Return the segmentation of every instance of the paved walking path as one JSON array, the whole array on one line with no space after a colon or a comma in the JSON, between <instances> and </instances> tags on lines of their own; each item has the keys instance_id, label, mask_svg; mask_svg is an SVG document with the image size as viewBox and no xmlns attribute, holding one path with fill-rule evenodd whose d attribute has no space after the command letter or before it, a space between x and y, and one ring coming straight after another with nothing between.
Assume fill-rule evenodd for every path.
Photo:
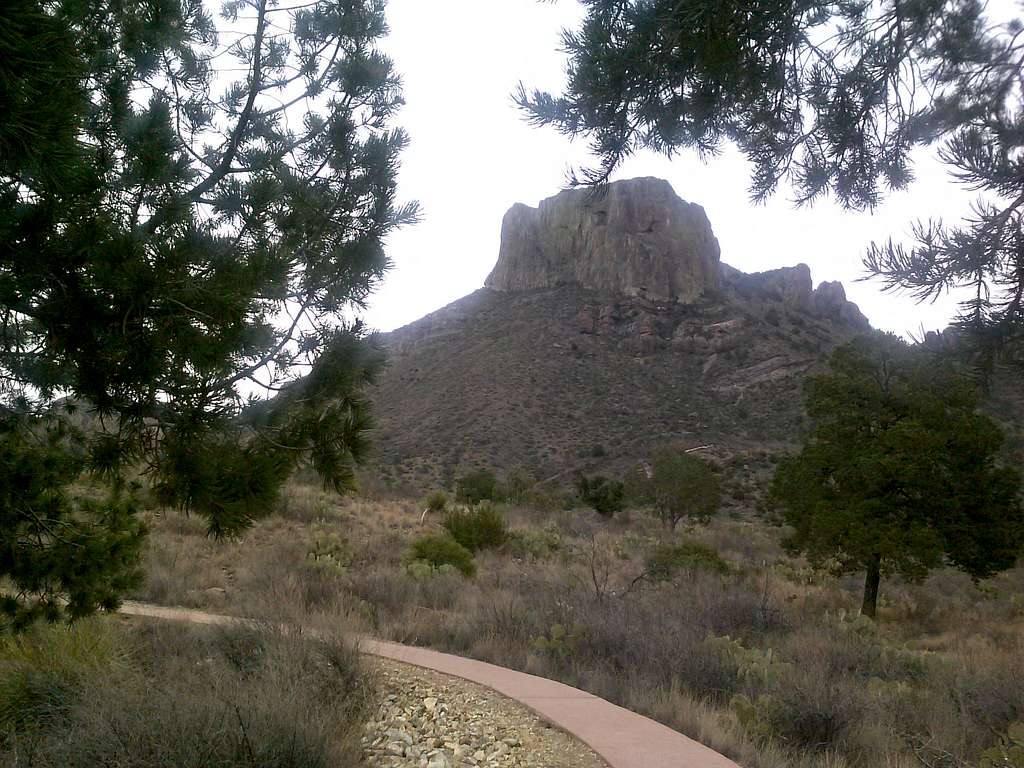
<instances>
[{"instance_id":1,"label":"paved walking path","mask_svg":"<svg viewBox=\"0 0 1024 768\"><path fill-rule=\"evenodd\" d=\"M661 724L588 693L558 682L479 661L427 649L361 637L358 646L367 653L426 668L481 684L522 703L553 724L563 729L589 746L613 768L738 768L737 764L705 746ZM126 614L217 625L244 623L243 619L185 609L126 602L120 610Z\"/></svg>"}]
</instances>

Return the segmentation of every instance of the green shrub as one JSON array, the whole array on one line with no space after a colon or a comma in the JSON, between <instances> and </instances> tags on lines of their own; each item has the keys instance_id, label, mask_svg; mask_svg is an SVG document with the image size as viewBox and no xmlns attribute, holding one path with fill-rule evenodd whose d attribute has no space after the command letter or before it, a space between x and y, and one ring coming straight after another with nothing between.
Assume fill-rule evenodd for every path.
<instances>
[{"instance_id":1,"label":"green shrub","mask_svg":"<svg viewBox=\"0 0 1024 768\"><path fill-rule=\"evenodd\" d=\"M662 581L670 580L680 573L691 573L702 571L723 574L729 573L729 566L713 548L698 541L687 540L674 543L660 544L648 557L646 563L646 571L650 578Z\"/></svg>"},{"instance_id":2,"label":"green shrub","mask_svg":"<svg viewBox=\"0 0 1024 768\"><path fill-rule=\"evenodd\" d=\"M483 549L500 547L508 537L507 525L503 515L490 503L482 503L474 508L455 508L448 511L443 518L442 525L453 539L471 552L476 552Z\"/></svg>"},{"instance_id":3,"label":"green shrub","mask_svg":"<svg viewBox=\"0 0 1024 768\"><path fill-rule=\"evenodd\" d=\"M526 493L522 501L523 505L539 511L548 512L568 511L574 508L576 504L575 494L565 489L546 490L542 487L533 486Z\"/></svg>"},{"instance_id":4,"label":"green shrub","mask_svg":"<svg viewBox=\"0 0 1024 768\"><path fill-rule=\"evenodd\" d=\"M1005 736L1001 736L999 744L982 753L978 768L1024 768L1024 722L1017 722L1010 726Z\"/></svg>"},{"instance_id":5,"label":"green shrub","mask_svg":"<svg viewBox=\"0 0 1024 768\"><path fill-rule=\"evenodd\" d=\"M415 580L422 581L438 576L457 573L457 569L450 564L446 563L436 567L424 560L420 559L413 559L406 566L406 573Z\"/></svg>"},{"instance_id":6,"label":"green shrub","mask_svg":"<svg viewBox=\"0 0 1024 768\"><path fill-rule=\"evenodd\" d=\"M526 502L530 490L536 482L531 473L523 469L517 468L508 472L499 491L503 499L510 504L520 505Z\"/></svg>"},{"instance_id":7,"label":"green shrub","mask_svg":"<svg viewBox=\"0 0 1024 768\"><path fill-rule=\"evenodd\" d=\"M444 511L448 504L448 496L441 490L437 490L426 497L424 504L427 511L433 513L439 513Z\"/></svg>"},{"instance_id":8,"label":"green shrub","mask_svg":"<svg viewBox=\"0 0 1024 768\"><path fill-rule=\"evenodd\" d=\"M579 634L571 629L567 629L563 624L554 624L547 633L534 638L534 647L537 651L563 659L571 655L579 646Z\"/></svg>"},{"instance_id":9,"label":"green shrub","mask_svg":"<svg viewBox=\"0 0 1024 768\"><path fill-rule=\"evenodd\" d=\"M604 517L611 517L622 510L624 503L624 484L597 474L591 478L581 473L575 477L574 484L579 499Z\"/></svg>"},{"instance_id":10,"label":"green shrub","mask_svg":"<svg viewBox=\"0 0 1024 768\"><path fill-rule=\"evenodd\" d=\"M528 557L538 560L547 558L562 549L562 543L561 538L557 530L547 529L524 528L510 531L507 535L503 550L514 557L524 558Z\"/></svg>"},{"instance_id":11,"label":"green shrub","mask_svg":"<svg viewBox=\"0 0 1024 768\"><path fill-rule=\"evenodd\" d=\"M411 563L419 561L429 564L433 568L440 569L445 564L453 567L465 576L470 577L474 575L476 570L472 552L449 536L431 535L425 535L414 540L411 545L406 559Z\"/></svg>"},{"instance_id":12,"label":"green shrub","mask_svg":"<svg viewBox=\"0 0 1024 768\"><path fill-rule=\"evenodd\" d=\"M473 505L486 500L492 501L497 500L498 483L495 475L491 472L484 470L478 470L456 479L456 499L460 502Z\"/></svg>"},{"instance_id":13,"label":"green shrub","mask_svg":"<svg viewBox=\"0 0 1024 768\"><path fill-rule=\"evenodd\" d=\"M323 525L313 525L313 538L307 556L317 566L338 570L343 570L351 565L354 559L354 552L351 544L344 535Z\"/></svg>"}]
</instances>

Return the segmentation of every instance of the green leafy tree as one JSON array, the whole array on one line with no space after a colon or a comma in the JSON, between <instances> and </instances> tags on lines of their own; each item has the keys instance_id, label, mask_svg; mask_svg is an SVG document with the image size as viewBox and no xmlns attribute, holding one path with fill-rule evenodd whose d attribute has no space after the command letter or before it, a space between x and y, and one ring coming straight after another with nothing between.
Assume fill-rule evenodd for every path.
<instances>
[{"instance_id":1,"label":"green leafy tree","mask_svg":"<svg viewBox=\"0 0 1024 768\"><path fill-rule=\"evenodd\" d=\"M534 125L551 125L566 135L587 137L600 163L571 182L604 183L627 156L644 147L668 155L691 148L705 158L732 142L752 164L751 198L762 202L783 182L792 186L798 205L832 194L844 208L868 209L878 204L885 191L905 188L912 179L911 154L916 147L942 141L940 156L960 183L987 193L963 224L918 223L910 248L893 242L871 246L864 263L894 289L907 289L924 300L961 284L975 287L975 298L963 305L960 321L977 351L989 362L997 351L1021 357L1024 337L1024 239L1021 226L1024 207L1024 118L1021 71L1024 55L1021 20L995 25L984 17L986 5L976 0L822 2L818 0L582 0L588 11L579 29L564 31L563 46L569 56L568 81L562 96L520 88L516 98Z\"/></svg>"},{"instance_id":2,"label":"green leafy tree","mask_svg":"<svg viewBox=\"0 0 1024 768\"><path fill-rule=\"evenodd\" d=\"M622 510L624 505L624 483L599 475L589 477L581 472L574 477L574 485L578 498L604 517L611 517Z\"/></svg>"},{"instance_id":3,"label":"green leafy tree","mask_svg":"<svg viewBox=\"0 0 1024 768\"><path fill-rule=\"evenodd\" d=\"M712 467L704 460L693 454L670 449L663 449L655 453L648 467L640 466L634 469L626 479L630 497L638 503L649 505L664 525L674 531L680 520L688 519L698 522L707 522L719 509L721 498L719 479Z\"/></svg>"},{"instance_id":4,"label":"green leafy tree","mask_svg":"<svg viewBox=\"0 0 1024 768\"><path fill-rule=\"evenodd\" d=\"M1024 542L1024 515L1019 498L1020 477L1016 469L999 466L996 455L1003 438L996 423L977 409L978 399L972 382L941 361L889 334L862 337L835 350L829 362L829 372L806 379L807 410L814 426L802 452L781 462L771 484L771 495L792 531L784 543L792 553L805 553L814 565L828 564L840 572L866 572L862 614L875 616L880 577L888 571L911 579L918 579L945 562L981 579L1012 566Z\"/></svg>"},{"instance_id":5,"label":"green leafy tree","mask_svg":"<svg viewBox=\"0 0 1024 768\"><path fill-rule=\"evenodd\" d=\"M327 485L341 490L352 484L354 467L365 455L369 412L364 390L380 363L355 316L388 267L382 241L396 226L415 220L416 206L396 203L396 172L406 136L390 125L402 101L399 79L377 45L386 31L383 0L320 0L288 5L265 0L228 0L216 22L203 0L55 0L11 0L0 5L0 383L0 495L0 579L11 582L3 613L16 620L57 610L59 595L69 596L72 616L115 602L132 568L142 529L131 520L127 473L141 467L164 501L203 515L216 536L234 533L271 508L279 488L297 462L309 461ZM116 495L106 502L86 501L72 484L83 471L109 482ZM59 403L90 409L97 429L75 433ZM238 415L249 398L264 398L243 420Z\"/></svg>"},{"instance_id":6,"label":"green leafy tree","mask_svg":"<svg viewBox=\"0 0 1024 768\"><path fill-rule=\"evenodd\" d=\"M474 470L456 479L456 499L463 503L473 505L483 501L492 501L498 498L498 481L494 473L486 470Z\"/></svg>"}]
</instances>

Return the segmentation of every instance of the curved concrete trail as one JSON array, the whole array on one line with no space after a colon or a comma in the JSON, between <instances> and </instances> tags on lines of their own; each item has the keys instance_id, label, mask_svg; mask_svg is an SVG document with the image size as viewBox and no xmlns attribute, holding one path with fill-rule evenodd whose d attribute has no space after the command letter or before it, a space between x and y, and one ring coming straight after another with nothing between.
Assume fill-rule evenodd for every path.
<instances>
[{"instance_id":1,"label":"curved concrete trail","mask_svg":"<svg viewBox=\"0 0 1024 768\"><path fill-rule=\"evenodd\" d=\"M358 646L366 653L426 668L481 684L524 704L543 718L574 736L591 748L613 768L738 768L737 764L707 747L661 724L588 693L558 682L483 662L427 649L361 637ZM185 609L126 602L121 609L123 614L217 625L244 623L243 619Z\"/></svg>"}]
</instances>

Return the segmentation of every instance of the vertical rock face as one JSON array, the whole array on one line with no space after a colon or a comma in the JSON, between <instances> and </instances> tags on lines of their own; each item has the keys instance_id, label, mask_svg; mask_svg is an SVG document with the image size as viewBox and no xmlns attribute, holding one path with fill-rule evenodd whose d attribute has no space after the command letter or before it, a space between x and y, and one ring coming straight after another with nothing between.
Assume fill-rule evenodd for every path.
<instances>
[{"instance_id":1,"label":"vertical rock face","mask_svg":"<svg viewBox=\"0 0 1024 768\"><path fill-rule=\"evenodd\" d=\"M537 209L516 203L503 218L498 262L484 284L498 291L515 291L574 284L584 288L628 296L643 296L658 301L695 302L706 290L718 287L720 248L702 207L679 199L667 181L653 178L639 178L611 183L600 196L589 190L569 190L542 201Z\"/></svg>"},{"instance_id":2,"label":"vertical rock face","mask_svg":"<svg viewBox=\"0 0 1024 768\"><path fill-rule=\"evenodd\" d=\"M848 300L842 284L836 281L825 281L812 290L813 285L809 267L802 263L792 267L787 267L747 275L723 265L722 275L724 284L744 283L757 285L760 289L786 306L818 317L825 318L862 329L870 328L869 322L856 305Z\"/></svg>"}]
</instances>

